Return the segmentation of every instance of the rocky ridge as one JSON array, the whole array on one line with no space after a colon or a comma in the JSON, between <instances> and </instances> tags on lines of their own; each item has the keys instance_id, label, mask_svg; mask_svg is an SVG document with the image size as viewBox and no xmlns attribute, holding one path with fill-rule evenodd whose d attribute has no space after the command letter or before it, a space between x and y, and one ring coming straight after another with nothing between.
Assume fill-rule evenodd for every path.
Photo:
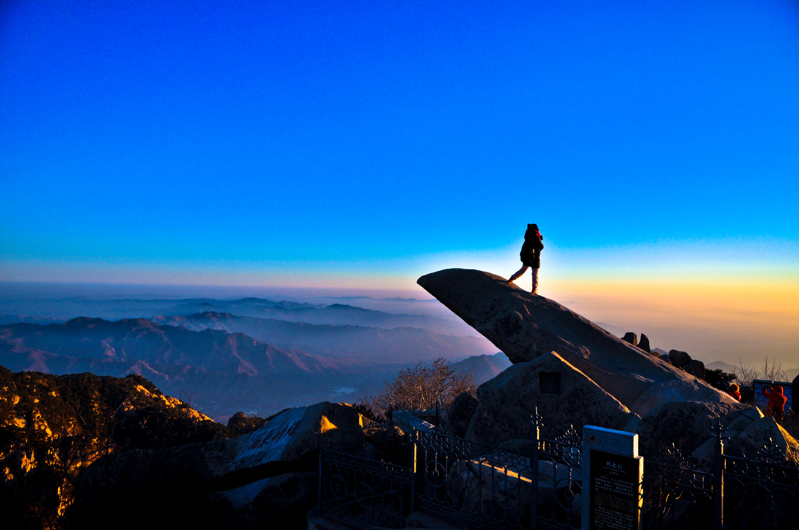
<instances>
[{"instance_id":1,"label":"rocky ridge","mask_svg":"<svg viewBox=\"0 0 799 530\"><path fill-rule=\"evenodd\" d=\"M422 276L417 282L457 315L492 342L514 363L514 367L478 388L479 403L469 423L468 433L476 439L512 439L522 436L510 427L504 431L480 428L483 418L509 415L508 399L511 395L524 397L514 401L518 409L506 423L510 426L527 424L536 406L546 422L562 425L572 423L579 428L586 424L611 427L641 434L642 446L654 451L674 444L700 460L707 456L711 424L719 417L728 428L727 434L731 439L730 447L743 451L766 432L776 441L787 460L799 465L799 444L781 427L754 407L742 404L691 373L698 374L705 369L684 353L673 350L666 361L637 346L637 339L632 332L624 339L616 337L555 301L523 291L497 275L476 270L448 269ZM609 419L604 407L581 406L569 402L593 391L600 389L630 414L616 420ZM517 389L498 399L488 398L504 387ZM690 442L685 443L685 418L692 418ZM762 434L749 438L746 433L755 431ZM550 367L540 366L548 356ZM579 387L579 392L567 397Z\"/></svg>"}]
</instances>

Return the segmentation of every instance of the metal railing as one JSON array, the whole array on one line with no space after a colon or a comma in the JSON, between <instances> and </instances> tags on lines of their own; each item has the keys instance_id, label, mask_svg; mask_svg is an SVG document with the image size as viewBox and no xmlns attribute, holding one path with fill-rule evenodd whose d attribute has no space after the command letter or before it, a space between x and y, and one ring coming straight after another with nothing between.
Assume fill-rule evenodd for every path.
<instances>
[{"instance_id":1,"label":"metal railing","mask_svg":"<svg viewBox=\"0 0 799 530\"><path fill-rule=\"evenodd\" d=\"M408 515L416 510L428 512L469 529L577 529L581 527L582 469L582 440L574 428L552 440L540 438L541 416L532 416L532 435L530 440L517 440L502 444L490 444L454 437L434 431L414 431L385 453L371 446L350 453L324 449L320 453L320 514L358 528L377 526L402 528ZM787 465L783 454L772 439L752 457L724 455L724 429L717 420L714 430L715 441L712 469L704 469L674 447L655 457L644 457L642 523L643 529L793 530L799 528L799 469ZM390 462L387 453L405 462L401 466Z\"/></svg>"}]
</instances>

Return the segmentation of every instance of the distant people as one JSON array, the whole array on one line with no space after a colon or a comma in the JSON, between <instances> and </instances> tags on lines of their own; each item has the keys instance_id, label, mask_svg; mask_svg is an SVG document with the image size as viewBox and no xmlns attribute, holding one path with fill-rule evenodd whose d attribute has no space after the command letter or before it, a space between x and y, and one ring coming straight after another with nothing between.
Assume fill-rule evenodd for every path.
<instances>
[{"instance_id":1,"label":"distant people","mask_svg":"<svg viewBox=\"0 0 799 530\"><path fill-rule=\"evenodd\" d=\"M740 388L739 387L736 383L731 383L728 388L727 391L728 394L735 399L740 402L741 400Z\"/></svg>"},{"instance_id":2,"label":"distant people","mask_svg":"<svg viewBox=\"0 0 799 530\"><path fill-rule=\"evenodd\" d=\"M520 253L520 258L523 264L522 268L511 276L507 283L512 283L524 274L528 268L532 268L532 294L537 294L538 280L538 272L540 265L540 253L544 246L542 242L543 238L538 228L537 224L528 224L525 236L525 240Z\"/></svg>"},{"instance_id":3,"label":"distant people","mask_svg":"<svg viewBox=\"0 0 799 530\"><path fill-rule=\"evenodd\" d=\"M763 387L762 392L763 396L768 400L768 409L771 413L771 415L777 422L781 423L783 418L784 409L787 399L784 395L782 386L775 386L772 388L768 385Z\"/></svg>"}]
</instances>

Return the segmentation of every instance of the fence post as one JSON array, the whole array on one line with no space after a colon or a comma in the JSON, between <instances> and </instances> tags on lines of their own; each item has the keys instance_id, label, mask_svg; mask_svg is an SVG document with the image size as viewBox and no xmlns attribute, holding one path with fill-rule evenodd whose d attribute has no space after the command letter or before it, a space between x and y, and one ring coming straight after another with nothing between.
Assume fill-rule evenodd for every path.
<instances>
[{"instance_id":1,"label":"fence post","mask_svg":"<svg viewBox=\"0 0 799 530\"><path fill-rule=\"evenodd\" d=\"M723 530L724 526L723 514L724 494L724 470L725 466L723 452L723 442L722 438L723 428L720 417L716 417L716 424L712 427L712 431L715 437L714 452L713 482L714 492L714 521L716 530Z\"/></svg>"},{"instance_id":2,"label":"fence post","mask_svg":"<svg viewBox=\"0 0 799 530\"><path fill-rule=\"evenodd\" d=\"M417 456L418 434L415 428L411 431L412 445L413 446L412 453L411 474L410 513L415 513L415 495L417 475Z\"/></svg>"},{"instance_id":3,"label":"fence post","mask_svg":"<svg viewBox=\"0 0 799 530\"><path fill-rule=\"evenodd\" d=\"M319 450L319 464L318 495L318 513L319 517L323 517L323 504L322 500L323 486L323 474L322 476L323 468L323 450L321 447Z\"/></svg>"},{"instance_id":4,"label":"fence post","mask_svg":"<svg viewBox=\"0 0 799 530\"><path fill-rule=\"evenodd\" d=\"M539 464L539 451L540 429L543 425L542 418L539 414L536 405L535 412L531 417L532 430L531 437L533 444L531 456L531 522L530 529L535 530L537 527L537 506L538 486Z\"/></svg>"}]
</instances>

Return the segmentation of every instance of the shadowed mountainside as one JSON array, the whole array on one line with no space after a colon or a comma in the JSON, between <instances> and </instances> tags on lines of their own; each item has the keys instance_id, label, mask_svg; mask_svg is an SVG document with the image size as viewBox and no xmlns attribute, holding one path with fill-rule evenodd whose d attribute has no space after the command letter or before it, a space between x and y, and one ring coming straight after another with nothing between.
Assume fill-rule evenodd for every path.
<instances>
[{"instance_id":1,"label":"shadowed mountainside","mask_svg":"<svg viewBox=\"0 0 799 530\"><path fill-rule=\"evenodd\" d=\"M162 394L152 383L135 374L124 378L102 377L87 373L57 376L33 372L14 373L0 366L0 467L5 471L0 478L0 512L6 528L57 528L63 525L64 514L80 484L79 473L90 464L103 456L108 457L129 449L156 449L229 437L229 430L180 401Z\"/></svg>"}]
</instances>

